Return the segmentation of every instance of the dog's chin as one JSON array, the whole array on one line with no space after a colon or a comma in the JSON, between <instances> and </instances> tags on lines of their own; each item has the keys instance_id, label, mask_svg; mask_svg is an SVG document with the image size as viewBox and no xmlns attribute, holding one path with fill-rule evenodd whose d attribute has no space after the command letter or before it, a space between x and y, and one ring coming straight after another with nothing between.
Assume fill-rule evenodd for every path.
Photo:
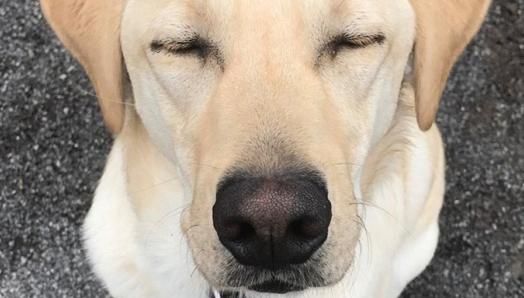
<instances>
[{"instance_id":1,"label":"dog's chin","mask_svg":"<svg viewBox=\"0 0 524 298\"><path fill-rule=\"evenodd\" d=\"M279 267L263 268L242 264L232 257L226 257L221 266L217 266L224 269L214 271L216 275L203 274L212 278L208 279L210 286L220 291L229 291L235 293L241 293L247 290L257 297L256 293L262 293L281 294L303 292L313 288L318 288L329 287L339 282L346 274L351 264L351 257L341 256L335 260L336 264L331 263L333 258L326 252L326 248L322 248L303 264L293 264Z\"/></svg>"},{"instance_id":2,"label":"dog's chin","mask_svg":"<svg viewBox=\"0 0 524 298\"><path fill-rule=\"evenodd\" d=\"M338 280L328 280L324 277L327 275L325 271L325 264L319 259L314 258L303 264L289 266L282 268L271 270L250 267L238 264L229 268L231 270L226 274L227 278L222 287L234 292L242 292L246 290L261 293L284 294L294 292L300 292L310 288L324 287L336 282Z\"/></svg>"},{"instance_id":3,"label":"dog's chin","mask_svg":"<svg viewBox=\"0 0 524 298\"><path fill-rule=\"evenodd\" d=\"M305 287L278 280L272 279L274 280L269 280L249 287L249 289L257 292L268 293L273 293L282 294L299 291L305 290Z\"/></svg>"}]
</instances>

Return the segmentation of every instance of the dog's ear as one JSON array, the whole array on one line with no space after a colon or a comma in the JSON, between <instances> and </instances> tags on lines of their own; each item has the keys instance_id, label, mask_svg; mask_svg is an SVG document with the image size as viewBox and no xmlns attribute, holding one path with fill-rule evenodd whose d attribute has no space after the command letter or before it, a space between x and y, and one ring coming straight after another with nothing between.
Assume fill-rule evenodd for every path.
<instances>
[{"instance_id":1,"label":"dog's ear","mask_svg":"<svg viewBox=\"0 0 524 298\"><path fill-rule=\"evenodd\" d=\"M410 0L416 14L417 22L417 33L414 50L415 85L417 120L420 128L425 131L431 127L435 119L440 99L453 64L480 27L489 6L491 0Z\"/></svg>"},{"instance_id":2,"label":"dog's ear","mask_svg":"<svg viewBox=\"0 0 524 298\"><path fill-rule=\"evenodd\" d=\"M42 9L47 20L65 46L82 65L87 73L95 89L105 122L112 133L117 134L121 129L124 115L123 98L123 65L120 44L120 22L125 0L41 0Z\"/></svg>"}]
</instances>

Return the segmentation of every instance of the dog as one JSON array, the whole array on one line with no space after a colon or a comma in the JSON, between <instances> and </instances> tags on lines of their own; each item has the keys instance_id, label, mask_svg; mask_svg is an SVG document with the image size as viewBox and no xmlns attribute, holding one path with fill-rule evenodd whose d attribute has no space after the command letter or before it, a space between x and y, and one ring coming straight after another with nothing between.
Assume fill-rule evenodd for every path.
<instances>
[{"instance_id":1,"label":"dog","mask_svg":"<svg viewBox=\"0 0 524 298\"><path fill-rule=\"evenodd\" d=\"M434 254L439 233L438 218L444 195L444 159L442 139L434 122L438 104L452 66L480 26L491 1L485 0L267 0L41 0L44 15L58 36L85 69L95 89L105 123L116 138L83 228L86 252L94 271L114 297L346 297L398 297L406 285L424 270Z\"/></svg>"}]
</instances>

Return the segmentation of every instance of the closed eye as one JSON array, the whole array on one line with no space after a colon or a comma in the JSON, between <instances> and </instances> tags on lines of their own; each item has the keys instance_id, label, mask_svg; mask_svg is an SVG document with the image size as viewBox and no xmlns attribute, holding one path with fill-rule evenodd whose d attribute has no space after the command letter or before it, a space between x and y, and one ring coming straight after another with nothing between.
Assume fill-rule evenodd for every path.
<instances>
[{"instance_id":1,"label":"closed eye","mask_svg":"<svg viewBox=\"0 0 524 298\"><path fill-rule=\"evenodd\" d=\"M163 52L176 55L183 56L194 55L200 58L206 58L210 53L212 48L211 44L207 41L197 36L196 36L186 40L167 39L159 40L155 40L151 42L150 47L151 51L156 53Z\"/></svg>"},{"instance_id":2,"label":"closed eye","mask_svg":"<svg viewBox=\"0 0 524 298\"><path fill-rule=\"evenodd\" d=\"M366 35L368 34L352 34L345 33L334 36L328 43L324 44L323 52L326 52L334 58L341 50L348 49L358 49L367 47L373 45L380 45L384 43L385 39L385 35L381 33Z\"/></svg>"}]
</instances>

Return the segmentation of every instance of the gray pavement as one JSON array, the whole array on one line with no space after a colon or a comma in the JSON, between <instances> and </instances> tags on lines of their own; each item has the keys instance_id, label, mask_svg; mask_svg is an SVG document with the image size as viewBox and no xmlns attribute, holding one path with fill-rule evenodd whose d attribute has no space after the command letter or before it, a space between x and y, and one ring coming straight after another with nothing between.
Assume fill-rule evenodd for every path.
<instances>
[{"instance_id":1,"label":"gray pavement","mask_svg":"<svg viewBox=\"0 0 524 298\"><path fill-rule=\"evenodd\" d=\"M106 293L90 272L80 241L79 229L90 204L93 191L101 174L111 140L102 123L91 88L82 70L59 44L43 20L37 2L33 0L0 0L0 297L106 297ZM445 94L438 121L445 139L447 164L447 193L440 223L442 233L435 258L427 270L408 287L403 297L524 297L524 0L495 0L487 22L454 71Z\"/></svg>"}]
</instances>

